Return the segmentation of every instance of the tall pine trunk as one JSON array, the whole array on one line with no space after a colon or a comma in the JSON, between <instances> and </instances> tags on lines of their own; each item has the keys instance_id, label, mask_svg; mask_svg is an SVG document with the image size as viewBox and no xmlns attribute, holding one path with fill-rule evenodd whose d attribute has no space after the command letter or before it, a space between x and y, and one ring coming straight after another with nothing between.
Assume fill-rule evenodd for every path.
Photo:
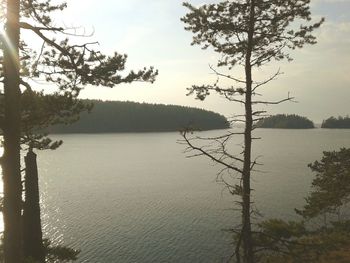
<instances>
[{"instance_id":1,"label":"tall pine trunk","mask_svg":"<svg viewBox=\"0 0 350 263\"><path fill-rule=\"evenodd\" d=\"M251 58L253 46L254 19L255 15L255 4L254 0L251 0L249 20L249 26L246 57L245 64L246 87L245 102L245 121L244 144L244 164L242 176L243 185L242 198L242 234L243 256L243 263L251 263L255 262L254 257L253 244L251 226L251 162L252 140L253 119L252 106L252 73Z\"/></svg>"},{"instance_id":2,"label":"tall pine trunk","mask_svg":"<svg viewBox=\"0 0 350 263\"><path fill-rule=\"evenodd\" d=\"M27 154L25 158L25 201L23 209L23 244L24 258L30 258L38 262L45 262L45 254L43 246L40 212L40 200L38 180L37 157L35 153L30 149Z\"/></svg>"},{"instance_id":3,"label":"tall pine trunk","mask_svg":"<svg viewBox=\"0 0 350 263\"><path fill-rule=\"evenodd\" d=\"M4 37L4 63L3 67L4 71L4 89L5 97L4 112L5 116L3 133L4 137L3 177L4 193L4 208L3 212L4 218L4 257L5 263L18 263L22 262L21 221L22 191L20 165L20 92L19 85L20 81L19 76L19 37L20 33L19 24L19 20L20 0L7 0L6 37Z\"/></svg>"}]
</instances>

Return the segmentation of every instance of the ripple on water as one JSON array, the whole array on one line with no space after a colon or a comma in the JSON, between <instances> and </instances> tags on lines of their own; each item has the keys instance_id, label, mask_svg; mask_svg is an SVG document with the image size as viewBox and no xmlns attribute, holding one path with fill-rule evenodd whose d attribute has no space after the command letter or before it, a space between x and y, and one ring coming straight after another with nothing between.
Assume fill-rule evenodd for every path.
<instances>
[{"instance_id":1,"label":"ripple on water","mask_svg":"<svg viewBox=\"0 0 350 263\"><path fill-rule=\"evenodd\" d=\"M62 241L82 251L78 262L124 262L170 262L220 262L231 254L231 236L222 230L238 222L240 214L231 210L233 201L215 180L215 175L220 167L211 165L205 158L186 159L183 153L183 146L175 143L179 136L176 132L162 134L117 134L95 135L63 135L58 137L66 143L55 152L43 152L39 154L40 186L43 193L43 219L45 235L57 241ZM350 147L350 131L305 131L257 130L258 135L265 139L254 144L254 155L262 155L263 168L267 173L256 175L253 182L256 204L265 215L288 217L293 214L293 208L301 204L311 178L306 164L320 158L323 150L337 149L342 146ZM213 131L209 135L217 133Z\"/></svg>"}]
</instances>

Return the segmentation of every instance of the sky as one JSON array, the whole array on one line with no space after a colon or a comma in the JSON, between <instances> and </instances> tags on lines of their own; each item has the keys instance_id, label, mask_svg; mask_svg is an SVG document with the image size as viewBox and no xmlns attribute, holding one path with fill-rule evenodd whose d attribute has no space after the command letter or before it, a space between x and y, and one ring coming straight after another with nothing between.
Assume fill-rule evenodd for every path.
<instances>
[{"instance_id":1,"label":"sky","mask_svg":"<svg viewBox=\"0 0 350 263\"><path fill-rule=\"evenodd\" d=\"M244 106L229 102L214 93L204 101L198 101L192 96L186 96L186 88L194 84L211 84L217 79L208 67L216 64L218 55L211 51L203 50L198 46L190 46L192 34L184 29L184 24L179 20L187 11L179 0L105 0L101 1L91 0L67 0L68 8L59 16L55 20L57 24L79 27L89 33L94 32L92 38L84 41L98 40L101 51L111 54L115 52L128 54L127 69L137 69L147 66L153 66L159 70L159 76L154 84L144 83L122 84L113 88L95 87L86 87L80 97L94 99L132 101L154 103L174 104L198 107L218 112L228 117L242 113ZM291 52L294 59L291 63L283 62L274 62L254 72L255 79L261 80L268 77L280 68L283 73L277 80L264 87L261 92L267 100L277 100L285 98L288 94L296 98L297 103L289 102L279 105L264 107L270 114L283 113L293 113L306 116L318 123L332 115L334 116L350 114L350 0L312 0L311 9L315 20L325 16L326 22L315 34L318 38L318 44ZM188 0L192 4L197 5L207 3L213 3L213 0ZM234 68L233 73L240 77L242 72Z\"/></svg>"}]
</instances>

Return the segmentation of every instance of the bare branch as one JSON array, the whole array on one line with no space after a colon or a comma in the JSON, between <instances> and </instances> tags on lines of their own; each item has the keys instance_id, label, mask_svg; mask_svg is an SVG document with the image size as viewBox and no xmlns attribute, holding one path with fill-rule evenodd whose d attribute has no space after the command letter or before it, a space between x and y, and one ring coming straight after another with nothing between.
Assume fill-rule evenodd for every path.
<instances>
[{"instance_id":1,"label":"bare branch","mask_svg":"<svg viewBox=\"0 0 350 263\"><path fill-rule=\"evenodd\" d=\"M181 133L184 139L189 146L192 150L199 151L201 154L202 155L206 156L212 160L233 170L237 172L242 173L242 170L236 167L224 162L218 158L204 150L203 149L203 148L193 145L186 135L186 131Z\"/></svg>"},{"instance_id":2,"label":"bare branch","mask_svg":"<svg viewBox=\"0 0 350 263\"><path fill-rule=\"evenodd\" d=\"M25 22L20 22L20 26L21 28L30 30L37 34L40 38L50 45L54 47L61 52L61 53L69 58L71 62L73 67L77 70L77 67L73 57L68 51L56 43L52 40L51 40L41 33L40 29L37 28Z\"/></svg>"},{"instance_id":3,"label":"bare branch","mask_svg":"<svg viewBox=\"0 0 350 263\"><path fill-rule=\"evenodd\" d=\"M20 79L20 84L24 86L25 88L26 86L26 89L30 92L32 92L33 91L30 84L22 79L21 77Z\"/></svg>"},{"instance_id":4,"label":"bare branch","mask_svg":"<svg viewBox=\"0 0 350 263\"><path fill-rule=\"evenodd\" d=\"M287 101L295 102L297 102L293 100L295 99L294 97L290 97L289 93L288 92L288 97L284 99L277 101L252 101L252 104L260 104L271 105L275 105L280 104Z\"/></svg>"},{"instance_id":5,"label":"bare branch","mask_svg":"<svg viewBox=\"0 0 350 263\"><path fill-rule=\"evenodd\" d=\"M256 84L252 90L253 92L257 90L256 89L270 82L271 81L275 80L278 76L284 74L282 71L281 73L279 68L278 71L276 73L266 80L262 82Z\"/></svg>"},{"instance_id":6,"label":"bare branch","mask_svg":"<svg viewBox=\"0 0 350 263\"><path fill-rule=\"evenodd\" d=\"M246 81L238 79L239 78L235 78L229 75L224 74L219 72L215 69L214 69L212 65L209 65L210 69L218 76L224 77L239 83L246 84Z\"/></svg>"}]
</instances>

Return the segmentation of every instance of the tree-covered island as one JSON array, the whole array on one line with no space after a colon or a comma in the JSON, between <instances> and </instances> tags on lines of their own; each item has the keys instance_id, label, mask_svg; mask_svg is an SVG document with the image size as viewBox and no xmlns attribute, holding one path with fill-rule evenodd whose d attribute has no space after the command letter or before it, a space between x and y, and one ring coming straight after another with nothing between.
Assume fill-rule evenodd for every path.
<instances>
[{"instance_id":1,"label":"tree-covered island","mask_svg":"<svg viewBox=\"0 0 350 263\"><path fill-rule=\"evenodd\" d=\"M259 128L268 128L287 129L310 129L315 128L315 127L312 121L305 117L293 114L288 115L284 114L279 114L271 116L270 116L263 119L258 122L256 126Z\"/></svg>"},{"instance_id":2,"label":"tree-covered island","mask_svg":"<svg viewBox=\"0 0 350 263\"><path fill-rule=\"evenodd\" d=\"M225 117L217 113L201 109L196 108L172 105L154 104L114 101L101 101L95 100L86 102L91 102L95 105L90 113L83 113L78 121L70 125L55 125L50 128L50 132L57 133L103 133L126 132L151 132L178 131L187 128L202 130L224 129L229 127L229 123Z\"/></svg>"},{"instance_id":3,"label":"tree-covered island","mask_svg":"<svg viewBox=\"0 0 350 263\"><path fill-rule=\"evenodd\" d=\"M321 128L325 128L342 129L350 129L350 117L348 116L344 117L340 116L337 118L333 117L331 117L323 121Z\"/></svg>"}]
</instances>

